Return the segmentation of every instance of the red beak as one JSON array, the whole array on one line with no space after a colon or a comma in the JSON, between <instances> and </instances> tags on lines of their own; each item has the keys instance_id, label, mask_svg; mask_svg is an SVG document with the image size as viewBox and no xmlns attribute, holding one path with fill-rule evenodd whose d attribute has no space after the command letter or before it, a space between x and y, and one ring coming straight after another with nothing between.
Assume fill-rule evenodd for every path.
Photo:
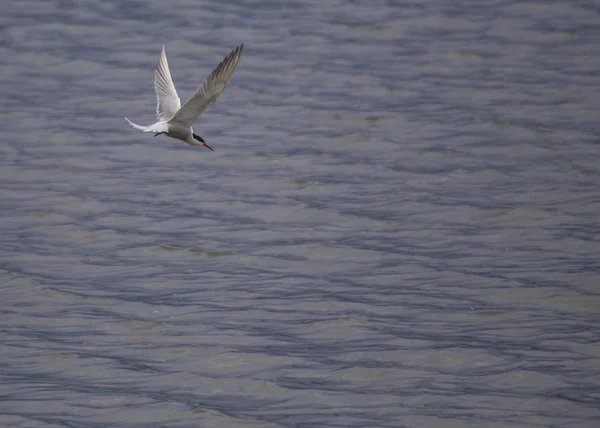
<instances>
[{"instance_id":1,"label":"red beak","mask_svg":"<svg viewBox=\"0 0 600 428\"><path fill-rule=\"evenodd\" d=\"M207 143L203 142L204 147L205 147L211 150L212 151L214 151Z\"/></svg>"}]
</instances>

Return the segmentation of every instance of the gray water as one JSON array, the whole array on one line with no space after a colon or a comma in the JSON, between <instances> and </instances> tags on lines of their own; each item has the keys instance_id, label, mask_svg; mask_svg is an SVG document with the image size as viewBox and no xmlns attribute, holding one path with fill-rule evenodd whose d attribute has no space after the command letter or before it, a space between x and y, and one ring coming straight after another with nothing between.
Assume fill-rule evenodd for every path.
<instances>
[{"instance_id":1,"label":"gray water","mask_svg":"<svg viewBox=\"0 0 600 428\"><path fill-rule=\"evenodd\" d=\"M0 427L7 428L382 427L597 427L600 422L600 161L600 5L589 1L337 1L28 1L4 2L0 16L0 210ZM241 64L221 98L202 115L194 128L216 151L136 131L122 117L147 125L155 120L153 70L164 43L177 89L184 102L219 61L240 43L246 44Z\"/></svg>"}]
</instances>

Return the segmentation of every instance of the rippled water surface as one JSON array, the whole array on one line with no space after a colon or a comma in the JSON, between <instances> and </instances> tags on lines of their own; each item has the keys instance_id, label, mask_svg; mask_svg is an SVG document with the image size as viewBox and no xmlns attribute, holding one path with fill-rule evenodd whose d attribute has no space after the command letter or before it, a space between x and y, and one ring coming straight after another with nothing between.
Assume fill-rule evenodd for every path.
<instances>
[{"instance_id":1,"label":"rippled water surface","mask_svg":"<svg viewBox=\"0 0 600 428\"><path fill-rule=\"evenodd\" d=\"M595 427L600 425L600 174L599 170L600 54L600 5L589 1L381 1L377 0L203 1L31 1L4 2L0 16L0 163L0 425L5 428L388 427ZM166 45L175 84L184 102L219 61L239 43L246 44L241 64L221 98L202 115L195 128L216 152L136 131L122 117L147 125L155 119L153 72L162 43Z\"/></svg>"}]
</instances>

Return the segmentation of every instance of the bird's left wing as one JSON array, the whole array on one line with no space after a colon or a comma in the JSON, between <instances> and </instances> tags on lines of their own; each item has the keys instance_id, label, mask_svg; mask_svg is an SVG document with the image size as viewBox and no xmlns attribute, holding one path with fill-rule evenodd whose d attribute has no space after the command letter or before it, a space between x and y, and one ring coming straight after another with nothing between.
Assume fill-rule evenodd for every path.
<instances>
[{"instance_id":1,"label":"bird's left wing","mask_svg":"<svg viewBox=\"0 0 600 428\"><path fill-rule=\"evenodd\" d=\"M169 121L181 107L180 100L172 80L168 64L164 44L162 50L155 72L155 88L157 99L157 117L159 121Z\"/></svg>"}]
</instances>

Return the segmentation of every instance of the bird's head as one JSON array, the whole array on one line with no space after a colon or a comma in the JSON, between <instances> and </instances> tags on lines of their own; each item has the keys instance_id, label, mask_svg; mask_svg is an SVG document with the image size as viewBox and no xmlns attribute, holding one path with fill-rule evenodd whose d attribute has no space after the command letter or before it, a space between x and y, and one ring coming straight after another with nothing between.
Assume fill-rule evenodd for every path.
<instances>
[{"instance_id":1,"label":"bird's head","mask_svg":"<svg viewBox=\"0 0 600 428\"><path fill-rule=\"evenodd\" d=\"M194 139L195 140L199 142L195 145L202 145L212 151L214 151L200 136L194 133L192 134Z\"/></svg>"}]
</instances>

